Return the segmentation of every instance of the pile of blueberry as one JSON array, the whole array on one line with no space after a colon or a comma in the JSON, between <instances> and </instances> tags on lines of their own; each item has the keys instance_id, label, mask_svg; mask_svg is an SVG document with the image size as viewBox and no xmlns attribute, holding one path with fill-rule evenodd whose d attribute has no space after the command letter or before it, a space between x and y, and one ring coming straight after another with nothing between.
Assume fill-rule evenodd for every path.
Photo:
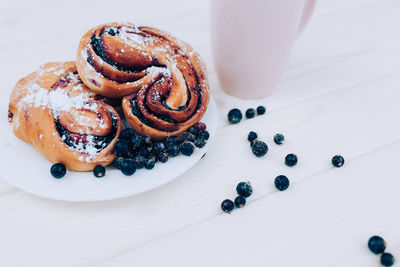
<instances>
[{"instance_id":1,"label":"pile of blueberry","mask_svg":"<svg viewBox=\"0 0 400 267\"><path fill-rule=\"evenodd\" d=\"M121 133L115 145L114 149L117 156L113 163L114 167L120 170L124 174L128 176L133 175L137 169L145 168L149 170L154 168L155 164L159 162L163 163L167 162L169 158L175 157L181 154L188 156L192 155L196 147L201 148L205 146L210 136L205 123L200 122L191 127L185 132L178 136L170 136L162 141L156 141L145 135L140 135L130 128L124 129ZM64 177L66 173L66 168L64 164L60 163L56 163L51 167L50 172L54 178L58 179ZM106 170L104 166L98 165L93 169L93 175L98 178L104 177Z\"/></svg>"},{"instance_id":2,"label":"pile of blueberry","mask_svg":"<svg viewBox=\"0 0 400 267\"><path fill-rule=\"evenodd\" d=\"M267 154L268 151L268 147L266 143L257 139L258 138L257 133L256 133L253 131L250 132L249 133L247 139L249 141L252 152L255 156L260 157L261 157Z\"/></svg>"},{"instance_id":3,"label":"pile of blueberry","mask_svg":"<svg viewBox=\"0 0 400 267\"><path fill-rule=\"evenodd\" d=\"M380 261L383 266L391 266L395 263L395 259L392 254L384 252L386 248L386 243L382 237L378 236L372 236L369 240L368 242L368 246L371 251L375 254L381 254L381 256Z\"/></svg>"},{"instance_id":4,"label":"pile of blueberry","mask_svg":"<svg viewBox=\"0 0 400 267\"><path fill-rule=\"evenodd\" d=\"M145 168L149 170L154 168L155 164L159 162L163 163L167 162L169 158L175 157L181 154L188 156L192 155L196 147L201 148L205 146L209 137L209 133L206 129L206 124L199 122L187 131L178 136L170 136L166 139L162 141L158 141L152 140L149 136L137 134L133 129L129 128L122 131L119 138L116 143L115 150L117 156L114 162L114 166L127 176L133 175L137 169Z\"/></svg>"},{"instance_id":5,"label":"pile of blueberry","mask_svg":"<svg viewBox=\"0 0 400 267\"><path fill-rule=\"evenodd\" d=\"M253 190L252 186L251 186L250 182L241 182L237 185L236 190L238 194L239 195L235 198L234 203L232 200L228 199L224 200L221 204L221 208L224 212L229 213L231 213L235 207L240 208L244 207L246 203L246 198L250 196L252 194Z\"/></svg>"},{"instance_id":6,"label":"pile of blueberry","mask_svg":"<svg viewBox=\"0 0 400 267\"><path fill-rule=\"evenodd\" d=\"M242 119L243 117L242 113L239 109L235 108L233 109L231 109L228 114L228 120L231 124L235 124L239 123ZM263 106L258 106L256 110L252 108L247 109L245 113L246 118L249 119L254 118L256 114L259 115L264 115L266 111L265 107Z\"/></svg>"}]
</instances>

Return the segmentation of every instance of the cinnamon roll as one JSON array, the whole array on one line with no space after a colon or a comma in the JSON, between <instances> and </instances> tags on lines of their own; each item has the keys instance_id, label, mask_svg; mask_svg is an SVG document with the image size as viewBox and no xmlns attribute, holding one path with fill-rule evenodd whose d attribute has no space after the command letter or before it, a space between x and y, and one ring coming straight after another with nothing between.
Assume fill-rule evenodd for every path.
<instances>
[{"instance_id":1,"label":"cinnamon roll","mask_svg":"<svg viewBox=\"0 0 400 267\"><path fill-rule=\"evenodd\" d=\"M108 165L115 159L113 148L122 126L121 121L116 111L110 106L104 103L102 97L91 91L82 83L76 70L75 62L65 62L63 63L47 63L37 71L21 79L16 85L11 94L9 105L9 113L8 117L16 136L31 145L53 163L62 162L69 170L80 171L90 171L97 165Z\"/></svg>"},{"instance_id":2,"label":"cinnamon roll","mask_svg":"<svg viewBox=\"0 0 400 267\"><path fill-rule=\"evenodd\" d=\"M166 33L154 28L142 26L138 27L129 23L111 23L98 26L88 31L81 40L77 55L77 68L83 82L92 90L107 97L123 97L122 107L126 118L133 129L141 134L146 134L155 139L162 139L172 135L178 135L200 121L206 110L209 100L209 87L205 67L201 61L198 54L194 52L190 46Z\"/></svg>"}]
</instances>

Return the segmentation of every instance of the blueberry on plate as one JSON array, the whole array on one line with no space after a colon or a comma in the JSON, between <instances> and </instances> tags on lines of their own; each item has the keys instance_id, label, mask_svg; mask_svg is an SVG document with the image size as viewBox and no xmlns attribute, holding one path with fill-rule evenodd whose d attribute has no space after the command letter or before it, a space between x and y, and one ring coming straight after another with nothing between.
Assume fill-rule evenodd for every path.
<instances>
[{"instance_id":1,"label":"blueberry on plate","mask_svg":"<svg viewBox=\"0 0 400 267\"><path fill-rule=\"evenodd\" d=\"M153 169L155 165L156 161L151 159L147 158L144 163L144 167L149 170Z\"/></svg>"},{"instance_id":2,"label":"blueberry on plate","mask_svg":"<svg viewBox=\"0 0 400 267\"><path fill-rule=\"evenodd\" d=\"M165 141L165 145L167 146L173 144L177 144L178 142L178 137L176 136L168 136Z\"/></svg>"},{"instance_id":3,"label":"blueberry on plate","mask_svg":"<svg viewBox=\"0 0 400 267\"><path fill-rule=\"evenodd\" d=\"M235 124L239 123L242 119L242 114L240 110L236 108L232 109L231 109L228 114L228 120L231 124Z\"/></svg>"},{"instance_id":4,"label":"blueberry on plate","mask_svg":"<svg viewBox=\"0 0 400 267\"><path fill-rule=\"evenodd\" d=\"M280 145L284 143L285 139L285 138L282 134L278 133L276 134L275 134L274 138L274 142L278 145Z\"/></svg>"},{"instance_id":5,"label":"blueberry on plate","mask_svg":"<svg viewBox=\"0 0 400 267\"><path fill-rule=\"evenodd\" d=\"M234 201L234 203L237 208L241 208L245 206L246 202L246 198L240 195L236 197Z\"/></svg>"},{"instance_id":6,"label":"blueberry on plate","mask_svg":"<svg viewBox=\"0 0 400 267\"><path fill-rule=\"evenodd\" d=\"M392 266L394 264L395 260L395 259L392 254L388 253L383 253L381 256L380 261L383 266Z\"/></svg>"},{"instance_id":7,"label":"blueberry on plate","mask_svg":"<svg viewBox=\"0 0 400 267\"><path fill-rule=\"evenodd\" d=\"M153 142L153 150L155 153L159 153L165 150L165 144L162 142Z\"/></svg>"},{"instance_id":8,"label":"blueberry on plate","mask_svg":"<svg viewBox=\"0 0 400 267\"><path fill-rule=\"evenodd\" d=\"M178 141L176 142L180 144L186 141L189 133L188 132L184 132L178 136L177 139Z\"/></svg>"},{"instance_id":9,"label":"blueberry on plate","mask_svg":"<svg viewBox=\"0 0 400 267\"><path fill-rule=\"evenodd\" d=\"M100 178L105 176L106 168L101 165L96 165L94 169L93 168L93 173L95 177Z\"/></svg>"},{"instance_id":10,"label":"blueberry on plate","mask_svg":"<svg viewBox=\"0 0 400 267\"><path fill-rule=\"evenodd\" d=\"M285 164L290 167L292 167L296 165L298 161L298 157L294 154L288 154L285 158Z\"/></svg>"},{"instance_id":11,"label":"blueberry on plate","mask_svg":"<svg viewBox=\"0 0 400 267\"><path fill-rule=\"evenodd\" d=\"M131 139L132 149L134 149L134 150L139 148L143 145L144 141L142 136L136 134L134 135L133 135Z\"/></svg>"},{"instance_id":12,"label":"blueberry on plate","mask_svg":"<svg viewBox=\"0 0 400 267\"><path fill-rule=\"evenodd\" d=\"M284 175L280 175L276 177L274 181L275 186L279 191L283 191L287 189L289 187L290 183L289 179L285 176Z\"/></svg>"},{"instance_id":13,"label":"blueberry on plate","mask_svg":"<svg viewBox=\"0 0 400 267\"><path fill-rule=\"evenodd\" d=\"M378 236L372 236L369 240L368 242L368 246L372 253L373 252L375 254L379 254L383 252L386 248L386 243L382 237Z\"/></svg>"},{"instance_id":14,"label":"blueberry on plate","mask_svg":"<svg viewBox=\"0 0 400 267\"><path fill-rule=\"evenodd\" d=\"M186 140L190 142L194 142L196 138L196 136L192 133L188 133L186 137Z\"/></svg>"},{"instance_id":15,"label":"blueberry on plate","mask_svg":"<svg viewBox=\"0 0 400 267\"><path fill-rule=\"evenodd\" d=\"M262 141L256 140L255 139L251 146L252 151L255 156L260 157L261 157L267 154L268 150L268 147L266 143Z\"/></svg>"},{"instance_id":16,"label":"blueberry on plate","mask_svg":"<svg viewBox=\"0 0 400 267\"><path fill-rule=\"evenodd\" d=\"M188 131L193 134L195 135L199 135L198 134L200 130L195 124L194 126L190 127Z\"/></svg>"},{"instance_id":17,"label":"blueberry on plate","mask_svg":"<svg viewBox=\"0 0 400 267\"><path fill-rule=\"evenodd\" d=\"M66 173L66 168L64 164L60 163L56 163L51 166L50 172L53 177L57 179L64 177Z\"/></svg>"},{"instance_id":18,"label":"blueberry on plate","mask_svg":"<svg viewBox=\"0 0 400 267\"><path fill-rule=\"evenodd\" d=\"M114 147L116 155L119 156L124 156L128 155L128 154L130 150L130 145L129 141L123 139L119 139L115 144L115 147Z\"/></svg>"},{"instance_id":19,"label":"blueberry on plate","mask_svg":"<svg viewBox=\"0 0 400 267\"><path fill-rule=\"evenodd\" d=\"M206 130L201 130L198 135L199 136L206 138L204 139L207 140L208 140L210 136L209 132Z\"/></svg>"},{"instance_id":20,"label":"blueberry on plate","mask_svg":"<svg viewBox=\"0 0 400 267\"><path fill-rule=\"evenodd\" d=\"M203 137L200 136L196 137L196 138L194 142L194 145L199 148L203 148L206 144L206 139Z\"/></svg>"},{"instance_id":21,"label":"blueberry on plate","mask_svg":"<svg viewBox=\"0 0 400 267\"><path fill-rule=\"evenodd\" d=\"M121 168L124 158L120 156L121 157L116 157L113 163L114 167L118 169L122 169Z\"/></svg>"},{"instance_id":22,"label":"blueberry on plate","mask_svg":"<svg viewBox=\"0 0 400 267\"><path fill-rule=\"evenodd\" d=\"M250 182L241 182L237 185L236 190L238 194L238 195L242 196L246 198L250 196L252 194L253 190L252 186L251 186Z\"/></svg>"},{"instance_id":23,"label":"blueberry on plate","mask_svg":"<svg viewBox=\"0 0 400 267\"><path fill-rule=\"evenodd\" d=\"M221 208L224 212L229 213L234 209L234 205L233 201L232 201L228 199L224 200L221 204Z\"/></svg>"},{"instance_id":24,"label":"blueberry on plate","mask_svg":"<svg viewBox=\"0 0 400 267\"><path fill-rule=\"evenodd\" d=\"M205 123L201 122L199 122L195 125L199 128L200 131L205 131L207 127Z\"/></svg>"},{"instance_id":25,"label":"blueberry on plate","mask_svg":"<svg viewBox=\"0 0 400 267\"><path fill-rule=\"evenodd\" d=\"M345 162L344 158L340 155L336 155L332 158L332 162L333 166L338 167L338 168L342 167Z\"/></svg>"},{"instance_id":26,"label":"blueberry on plate","mask_svg":"<svg viewBox=\"0 0 400 267\"><path fill-rule=\"evenodd\" d=\"M137 156L138 155L146 157L149 155L152 148L145 146L143 146L139 148L137 152Z\"/></svg>"},{"instance_id":27,"label":"blueberry on plate","mask_svg":"<svg viewBox=\"0 0 400 267\"><path fill-rule=\"evenodd\" d=\"M136 171L136 165L133 159L127 158L126 157L123 161L121 168L121 171L124 175L129 176L133 175Z\"/></svg>"},{"instance_id":28,"label":"blueberry on plate","mask_svg":"<svg viewBox=\"0 0 400 267\"><path fill-rule=\"evenodd\" d=\"M252 131L250 131L248 135L247 140L250 142L252 142L258 138L256 137L258 137L256 132Z\"/></svg>"},{"instance_id":29,"label":"blueberry on plate","mask_svg":"<svg viewBox=\"0 0 400 267\"><path fill-rule=\"evenodd\" d=\"M134 160L136 167L136 169L140 169L144 167L145 157L140 155L138 155L132 159Z\"/></svg>"},{"instance_id":30,"label":"blueberry on plate","mask_svg":"<svg viewBox=\"0 0 400 267\"><path fill-rule=\"evenodd\" d=\"M250 119L254 117L255 117L256 113L255 109L251 108L250 108L248 109L247 109L245 113L246 117L246 118Z\"/></svg>"},{"instance_id":31,"label":"blueberry on plate","mask_svg":"<svg viewBox=\"0 0 400 267\"><path fill-rule=\"evenodd\" d=\"M179 146L176 144L172 144L168 145L166 150L168 154L169 157L175 157L179 155L180 151Z\"/></svg>"},{"instance_id":32,"label":"blueberry on plate","mask_svg":"<svg viewBox=\"0 0 400 267\"><path fill-rule=\"evenodd\" d=\"M151 146L152 142L151 137L147 135L144 135L142 136L144 144L148 146Z\"/></svg>"},{"instance_id":33,"label":"blueberry on plate","mask_svg":"<svg viewBox=\"0 0 400 267\"><path fill-rule=\"evenodd\" d=\"M266 110L267 109L263 106L258 106L256 110L257 110L257 115L261 115L265 114Z\"/></svg>"},{"instance_id":34,"label":"blueberry on plate","mask_svg":"<svg viewBox=\"0 0 400 267\"><path fill-rule=\"evenodd\" d=\"M193 144L190 142L186 142L188 141L184 142L180 145L180 151L183 155L187 156L191 156L193 153L195 148Z\"/></svg>"},{"instance_id":35,"label":"blueberry on plate","mask_svg":"<svg viewBox=\"0 0 400 267\"><path fill-rule=\"evenodd\" d=\"M162 152L157 154L157 158L159 162L160 161L162 163L164 163L168 161L168 153L165 151Z\"/></svg>"}]
</instances>

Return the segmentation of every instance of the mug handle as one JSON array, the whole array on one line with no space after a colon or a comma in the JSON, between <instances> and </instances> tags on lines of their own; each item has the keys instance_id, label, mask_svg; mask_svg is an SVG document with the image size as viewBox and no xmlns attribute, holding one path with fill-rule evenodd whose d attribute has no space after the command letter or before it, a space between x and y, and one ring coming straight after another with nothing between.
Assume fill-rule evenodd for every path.
<instances>
[{"instance_id":1,"label":"mug handle","mask_svg":"<svg viewBox=\"0 0 400 267\"><path fill-rule=\"evenodd\" d=\"M305 0L305 5L304 7L302 16L301 21L299 26L299 30L298 35L300 35L304 29L310 19L315 7L316 1L317 0Z\"/></svg>"}]
</instances>

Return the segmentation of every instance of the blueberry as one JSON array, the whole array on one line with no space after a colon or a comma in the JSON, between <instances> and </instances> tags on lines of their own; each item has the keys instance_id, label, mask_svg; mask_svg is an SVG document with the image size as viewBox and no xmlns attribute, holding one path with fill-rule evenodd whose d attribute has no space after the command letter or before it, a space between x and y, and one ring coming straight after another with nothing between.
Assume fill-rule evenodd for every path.
<instances>
[{"instance_id":1,"label":"blueberry","mask_svg":"<svg viewBox=\"0 0 400 267\"><path fill-rule=\"evenodd\" d=\"M112 36L116 36L114 35L119 34L119 31L114 29L115 28L110 28L108 31L108 33Z\"/></svg>"},{"instance_id":2,"label":"blueberry","mask_svg":"<svg viewBox=\"0 0 400 267\"><path fill-rule=\"evenodd\" d=\"M287 189L289 187L290 183L289 179L285 176L284 175L280 175L276 177L274 181L275 186L279 191L283 191Z\"/></svg>"},{"instance_id":3,"label":"blueberry","mask_svg":"<svg viewBox=\"0 0 400 267\"><path fill-rule=\"evenodd\" d=\"M252 194L253 190L251 185L250 182L241 182L237 185L236 190L238 194L238 195L242 196L246 198L250 196Z\"/></svg>"},{"instance_id":4,"label":"blueberry","mask_svg":"<svg viewBox=\"0 0 400 267\"><path fill-rule=\"evenodd\" d=\"M102 165L98 165L93 169L93 173L95 177L100 178L105 176L106 169Z\"/></svg>"},{"instance_id":5,"label":"blueberry","mask_svg":"<svg viewBox=\"0 0 400 267\"><path fill-rule=\"evenodd\" d=\"M118 169L121 169L124 158L122 157L116 157L113 163L114 167Z\"/></svg>"},{"instance_id":6,"label":"blueberry","mask_svg":"<svg viewBox=\"0 0 400 267\"><path fill-rule=\"evenodd\" d=\"M147 135L144 135L142 136L144 144L148 146L152 146L150 145L152 144L151 137Z\"/></svg>"},{"instance_id":7,"label":"blueberry","mask_svg":"<svg viewBox=\"0 0 400 267\"><path fill-rule=\"evenodd\" d=\"M50 171L50 172L53 177L58 179L64 177L66 173L66 168L64 164L60 163L55 163L57 164L52 165Z\"/></svg>"},{"instance_id":8,"label":"blueberry","mask_svg":"<svg viewBox=\"0 0 400 267\"><path fill-rule=\"evenodd\" d=\"M165 145L167 146L173 144L177 144L178 142L178 137L176 136L168 136L166 140L165 141Z\"/></svg>"},{"instance_id":9,"label":"blueberry","mask_svg":"<svg viewBox=\"0 0 400 267\"><path fill-rule=\"evenodd\" d=\"M240 110L235 108L231 110L230 110L228 114L228 120L231 124L235 124L239 123L242 119L242 114Z\"/></svg>"},{"instance_id":10,"label":"blueberry","mask_svg":"<svg viewBox=\"0 0 400 267\"><path fill-rule=\"evenodd\" d=\"M130 140L135 133L135 132L132 128L128 128L121 131L119 138L121 139Z\"/></svg>"},{"instance_id":11,"label":"blueberry","mask_svg":"<svg viewBox=\"0 0 400 267\"><path fill-rule=\"evenodd\" d=\"M206 130L201 130L198 135L199 136L201 136L205 138L205 140L208 140L210 136L209 132Z\"/></svg>"},{"instance_id":12,"label":"blueberry","mask_svg":"<svg viewBox=\"0 0 400 267\"><path fill-rule=\"evenodd\" d=\"M246 117L247 118L249 119L254 117L256 113L255 109L251 108L247 109L245 113Z\"/></svg>"},{"instance_id":13,"label":"blueberry","mask_svg":"<svg viewBox=\"0 0 400 267\"><path fill-rule=\"evenodd\" d=\"M187 137L189 133L187 132L183 132L182 134L178 136L178 143L182 143L186 141L187 139Z\"/></svg>"},{"instance_id":14,"label":"blueberry","mask_svg":"<svg viewBox=\"0 0 400 267\"><path fill-rule=\"evenodd\" d=\"M124 156L128 155L128 154L130 150L130 143L126 140L122 139L118 139L116 143L114 148L117 156Z\"/></svg>"},{"instance_id":15,"label":"blueberry","mask_svg":"<svg viewBox=\"0 0 400 267\"><path fill-rule=\"evenodd\" d=\"M252 131L250 131L248 135L247 140L250 142L252 142L258 138L256 137L258 137L256 132Z\"/></svg>"},{"instance_id":16,"label":"blueberry","mask_svg":"<svg viewBox=\"0 0 400 267\"><path fill-rule=\"evenodd\" d=\"M262 141L255 140L253 144L251 146L252 151L255 156L260 157L261 157L267 154L268 150L268 147L266 143Z\"/></svg>"},{"instance_id":17,"label":"blueberry","mask_svg":"<svg viewBox=\"0 0 400 267\"><path fill-rule=\"evenodd\" d=\"M134 160L136 167L136 169L140 169L144 167L145 157L141 156L142 155L138 155L132 159Z\"/></svg>"},{"instance_id":18,"label":"blueberry","mask_svg":"<svg viewBox=\"0 0 400 267\"><path fill-rule=\"evenodd\" d=\"M234 201L235 206L239 208L243 208L241 207L245 206L246 202L246 198L242 196L241 197L240 195L236 197Z\"/></svg>"},{"instance_id":19,"label":"blueberry","mask_svg":"<svg viewBox=\"0 0 400 267\"><path fill-rule=\"evenodd\" d=\"M136 171L136 165L133 159L127 158L126 157L123 161L121 168L121 172L125 175L129 176L133 175Z\"/></svg>"},{"instance_id":20,"label":"blueberry","mask_svg":"<svg viewBox=\"0 0 400 267\"><path fill-rule=\"evenodd\" d=\"M154 161L150 159L146 159L144 163L144 167L149 170L153 169L155 165L155 161Z\"/></svg>"},{"instance_id":21,"label":"blueberry","mask_svg":"<svg viewBox=\"0 0 400 267\"><path fill-rule=\"evenodd\" d=\"M147 157L150 153L151 148L144 146L142 146L142 148L141 146L137 152L137 156L138 155L142 156Z\"/></svg>"},{"instance_id":22,"label":"blueberry","mask_svg":"<svg viewBox=\"0 0 400 267\"><path fill-rule=\"evenodd\" d=\"M140 148L142 145L144 141L142 137L143 136L137 135L133 135L131 141L132 147L134 150Z\"/></svg>"},{"instance_id":23,"label":"blueberry","mask_svg":"<svg viewBox=\"0 0 400 267\"><path fill-rule=\"evenodd\" d=\"M190 142L183 142L180 146L180 151L183 155L187 156L191 156L193 153L195 148L194 145Z\"/></svg>"},{"instance_id":24,"label":"blueberry","mask_svg":"<svg viewBox=\"0 0 400 267\"><path fill-rule=\"evenodd\" d=\"M195 135L199 135L198 134L200 130L195 124L194 126L190 127L188 131L193 134Z\"/></svg>"},{"instance_id":25,"label":"blueberry","mask_svg":"<svg viewBox=\"0 0 400 267\"><path fill-rule=\"evenodd\" d=\"M382 237L378 236L373 236L369 239L368 244L368 246L371 251L375 254L379 254L383 252L386 248L386 243Z\"/></svg>"},{"instance_id":26,"label":"blueberry","mask_svg":"<svg viewBox=\"0 0 400 267\"><path fill-rule=\"evenodd\" d=\"M257 109L257 114L260 115L261 115L265 114L266 110L267 109L263 106L258 106Z\"/></svg>"},{"instance_id":27,"label":"blueberry","mask_svg":"<svg viewBox=\"0 0 400 267\"><path fill-rule=\"evenodd\" d=\"M156 154L152 153L150 153L146 159L147 160L154 161L155 164L157 162L157 158Z\"/></svg>"},{"instance_id":28,"label":"blueberry","mask_svg":"<svg viewBox=\"0 0 400 267\"><path fill-rule=\"evenodd\" d=\"M206 124L202 122L198 122L196 125L199 129L201 131L205 131L206 129Z\"/></svg>"},{"instance_id":29,"label":"blueberry","mask_svg":"<svg viewBox=\"0 0 400 267\"><path fill-rule=\"evenodd\" d=\"M168 155L171 157L175 157L179 155L180 151L179 146L176 144L171 144L169 145L168 145L166 150L167 150Z\"/></svg>"},{"instance_id":30,"label":"blueberry","mask_svg":"<svg viewBox=\"0 0 400 267\"><path fill-rule=\"evenodd\" d=\"M168 161L168 153L165 151L162 152L158 154L157 153L157 157L158 161L161 161L159 162L164 163Z\"/></svg>"},{"instance_id":31,"label":"blueberry","mask_svg":"<svg viewBox=\"0 0 400 267\"><path fill-rule=\"evenodd\" d=\"M383 266L392 266L394 264L395 260L395 259L392 254L388 253L383 253L381 256L381 257L380 261Z\"/></svg>"},{"instance_id":32,"label":"blueberry","mask_svg":"<svg viewBox=\"0 0 400 267\"><path fill-rule=\"evenodd\" d=\"M194 144L196 147L201 148L205 146L207 142L206 141L204 137L198 136L195 141Z\"/></svg>"},{"instance_id":33,"label":"blueberry","mask_svg":"<svg viewBox=\"0 0 400 267\"><path fill-rule=\"evenodd\" d=\"M340 155L335 155L332 159L332 164L336 167L342 167L345 162L344 158Z\"/></svg>"},{"instance_id":34,"label":"blueberry","mask_svg":"<svg viewBox=\"0 0 400 267\"><path fill-rule=\"evenodd\" d=\"M294 154L288 154L285 158L285 163L287 166L292 167L296 165L298 161L298 159L296 155Z\"/></svg>"},{"instance_id":35,"label":"blueberry","mask_svg":"<svg viewBox=\"0 0 400 267\"><path fill-rule=\"evenodd\" d=\"M231 212L234 208L234 204L231 200L228 199L224 200L221 204L221 208L224 212L228 213L232 213Z\"/></svg>"},{"instance_id":36,"label":"blueberry","mask_svg":"<svg viewBox=\"0 0 400 267\"><path fill-rule=\"evenodd\" d=\"M153 145L153 150L155 153L159 153L165 150L165 144L162 142L154 142Z\"/></svg>"},{"instance_id":37,"label":"blueberry","mask_svg":"<svg viewBox=\"0 0 400 267\"><path fill-rule=\"evenodd\" d=\"M186 140L190 142L194 142L196 138L196 136L192 133L188 133L186 137Z\"/></svg>"},{"instance_id":38,"label":"blueberry","mask_svg":"<svg viewBox=\"0 0 400 267\"><path fill-rule=\"evenodd\" d=\"M280 145L284 143L285 139L285 138L282 134L278 133L276 134L275 134L274 138L274 142L278 145Z\"/></svg>"}]
</instances>

